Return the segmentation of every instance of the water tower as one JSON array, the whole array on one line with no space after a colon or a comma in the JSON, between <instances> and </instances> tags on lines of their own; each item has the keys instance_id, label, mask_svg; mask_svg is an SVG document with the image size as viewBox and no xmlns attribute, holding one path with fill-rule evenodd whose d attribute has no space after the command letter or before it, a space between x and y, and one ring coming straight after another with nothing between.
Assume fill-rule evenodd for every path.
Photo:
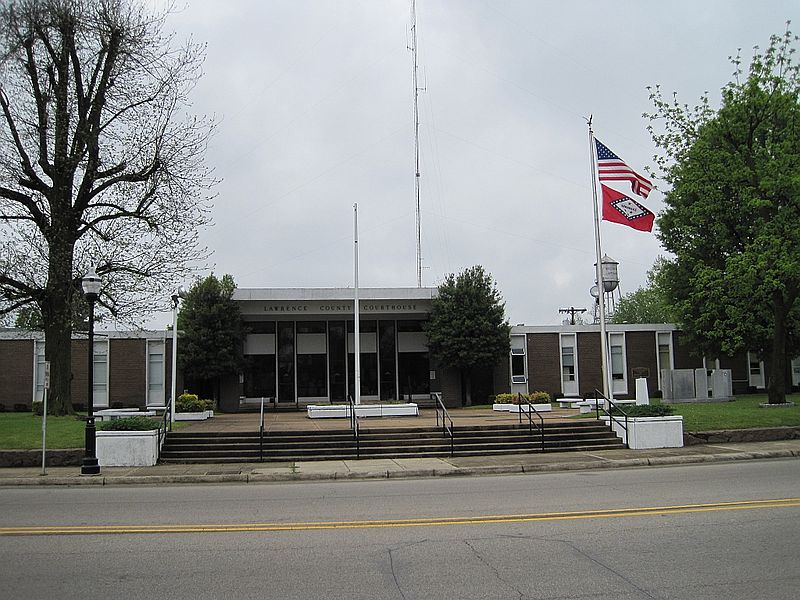
<instances>
[{"instance_id":1,"label":"water tower","mask_svg":"<svg viewBox=\"0 0 800 600\"><path fill-rule=\"evenodd\" d=\"M616 300L614 294L616 290L618 299L620 297L619 286L618 265L619 263L607 255L604 255L601 260L601 272L603 283L604 295L604 302L607 320L612 317L615 311ZM594 319L594 323L598 323L600 319L599 310L599 296L597 280L594 285L590 290L591 295L595 298L593 313ZM594 264L596 274L597 263Z\"/></svg>"}]
</instances>

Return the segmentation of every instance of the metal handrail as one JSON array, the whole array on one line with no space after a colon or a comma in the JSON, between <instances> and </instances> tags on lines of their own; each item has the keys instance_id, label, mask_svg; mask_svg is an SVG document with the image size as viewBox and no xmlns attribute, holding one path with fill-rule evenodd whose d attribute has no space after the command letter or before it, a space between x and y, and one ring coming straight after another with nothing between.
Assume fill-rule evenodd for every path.
<instances>
[{"instance_id":1,"label":"metal handrail","mask_svg":"<svg viewBox=\"0 0 800 600\"><path fill-rule=\"evenodd\" d=\"M600 404L599 399L602 398L608 405L610 410L603 406L602 410L609 416L609 428L613 431L612 421L618 423L623 429L625 433L625 437L624 442L627 449L629 446L628 414L618 405L610 399L605 397L603 393L596 389L595 390L595 404L597 419L600 420ZM612 414L615 409L624 416L624 421Z\"/></svg>"},{"instance_id":2,"label":"metal handrail","mask_svg":"<svg viewBox=\"0 0 800 600\"><path fill-rule=\"evenodd\" d=\"M259 462L263 462L263 454L264 434L265 430L264 423L264 402L265 398L261 396L260 409L260 417L259 440Z\"/></svg>"},{"instance_id":3,"label":"metal handrail","mask_svg":"<svg viewBox=\"0 0 800 600\"><path fill-rule=\"evenodd\" d=\"M349 403L350 411L349 409L350 423L356 445L356 453L358 459L360 456L360 436L358 418L356 411L356 406L352 397L349 393L347 397Z\"/></svg>"},{"instance_id":4,"label":"metal handrail","mask_svg":"<svg viewBox=\"0 0 800 600\"><path fill-rule=\"evenodd\" d=\"M156 463L160 459L161 449L166 438L167 430L172 431L171 407L171 403L169 403L166 408L159 428L157 454Z\"/></svg>"},{"instance_id":5,"label":"metal handrail","mask_svg":"<svg viewBox=\"0 0 800 600\"><path fill-rule=\"evenodd\" d=\"M533 439L533 433L532 429L535 424L540 433L541 447L541 451L545 452L545 435L544 420L542 416L535 408L528 398L526 398L520 393L518 393L519 419L519 424L522 425L522 414L524 413L527 415L529 423L529 434ZM539 419L540 423L538 424L534 423L533 418L534 413ZM523 401L528 407L527 411L523 411Z\"/></svg>"},{"instance_id":6,"label":"metal handrail","mask_svg":"<svg viewBox=\"0 0 800 600\"><path fill-rule=\"evenodd\" d=\"M439 416L441 411L441 424L443 437L450 436L450 456L454 457L454 426L453 421L444 405L441 397L441 393L432 391L431 396L435 401L436 423L438 429L440 421ZM449 426L447 425L447 421L449 421Z\"/></svg>"}]
</instances>

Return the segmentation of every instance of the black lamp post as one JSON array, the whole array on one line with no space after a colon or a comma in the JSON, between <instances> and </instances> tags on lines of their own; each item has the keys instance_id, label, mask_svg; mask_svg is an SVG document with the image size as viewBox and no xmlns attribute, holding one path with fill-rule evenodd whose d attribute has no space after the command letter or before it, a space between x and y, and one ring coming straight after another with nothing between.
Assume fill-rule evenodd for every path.
<instances>
[{"instance_id":1,"label":"black lamp post","mask_svg":"<svg viewBox=\"0 0 800 600\"><path fill-rule=\"evenodd\" d=\"M96 455L96 434L95 421L93 413L93 353L94 335L93 331L94 323L94 305L99 295L101 285L101 281L93 266L82 280L82 287L89 306L88 337L88 365L87 369L88 385L88 391L87 414L85 432L85 455L82 461L81 470L81 475L95 475L100 473L100 468Z\"/></svg>"}]
</instances>

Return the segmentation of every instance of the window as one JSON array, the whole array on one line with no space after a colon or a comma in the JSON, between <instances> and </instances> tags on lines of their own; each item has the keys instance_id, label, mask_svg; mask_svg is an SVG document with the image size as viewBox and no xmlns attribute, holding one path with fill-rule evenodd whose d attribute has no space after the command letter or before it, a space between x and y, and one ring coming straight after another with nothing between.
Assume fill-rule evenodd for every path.
<instances>
[{"instance_id":1,"label":"window","mask_svg":"<svg viewBox=\"0 0 800 600\"><path fill-rule=\"evenodd\" d=\"M322 399L328 397L327 372L327 346L326 325L325 321L297 321L296 326L296 347L297 397Z\"/></svg>"},{"instance_id":2,"label":"window","mask_svg":"<svg viewBox=\"0 0 800 600\"><path fill-rule=\"evenodd\" d=\"M672 336L670 332L657 332L656 334L658 373L659 388L661 388L661 370L669 370L673 368L672 353Z\"/></svg>"},{"instance_id":3,"label":"window","mask_svg":"<svg viewBox=\"0 0 800 600\"><path fill-rule=\"evenodd\" d=\"M524 384L527 382L526 355L525 345L526 345L526 335L512 335L510 340L511 348L511 374L512 384Z\"/></svg>"},{"instance_id":4,"label":"window","mask_svg":"<svg viewBox=\"0 0 800 600\"><path fill-rule=\"evenodd\" d=\"M397 388L396 365L397 359L395 329L395 322L390 320L379 321L378 336L379 362L380 371L379 375L380 385L379 395L381 400L393 400L397 399L396 386Z\"/></svg>"},{"instance_id":5,"label":"window","mask_svg":"<svg viewBox=\"0 0 800 600\"><path fill-rule=\"evenodd\" d=\"M626 364L625 341L625 333L609 333L609 348L612 383L612 393L619 394L625 394L628 392L627 387Z\"/></svg>"},{"instance_id":6,"label":"window","mask_svg":"<svg viewBox=\"0 0 800 600\"><path fill-rule=\"evenodd\" d=\"M423 321L419 320L397 320L397 332L423 332Z\"/></svg>"},{"instance_id":7,"label":"window","mask_svg":"<svg viewBox=\"0 0 800 600\"><path fill-rule=\"evenodd\" d=\"M761 376L761 367L760 362L754 355L750 354L749 357L749 371L751 376Z\"/></svg>"},{"instance_id":8,"label":"window","mask_svg":"<svg viewBox=\"0 0 800 600\"><path fill-rule=\"evenodd\" d=\"M255 334L275 334L275 321L256 321L254 322L245 322L244 325L247 332Z\"/></svg>"},{"instance_id":9,"label":"window","mask_svg":"<svg viewBox=\"0 0 800 600\"><path fill-rule=\"evenodd\" d=\"M330 401L344 401L346 398L346 378L347 374L346 357L346 350L345 321L331 321L328 323L329 361Z\"/></svg>"},{"instance_id":10,"label":"window","mask_svg":"<svg viewBox=\"0 0 800 600\"><path fill-rule=\"evenodd\" d=\"M562 373L564 381L575 381L575 366L574 347L564 347L562 350Z\"/></svg>"},{"instance_id":11,"label":"window","mask_svg":"<svg viewBox=\"0 0 800 600\"><path fill-rule=\"evenodd\" d=\"M512 373L512 383L526 383L525 368L525 358L524 354L516 354L512 351L511 361Z\"/></svg>"},{"instance_id":12,"label":"window","mask_svg":"<svg viewBox=\"0 0 800 600\"><path fill-rule=\"evenodd\" d=\"M748 352L748 361L749 383L751 387L759 388L763 389L765 387L764 368L763 361L759 360L758 354Z\"/></svg>"},{"instance_id":13,"label":"window","mask_svg":"<svg viewBox=\"0 0 800 600\"><path fill-rule=\"evenodd\" d=\"M164 342L160 340L149 340L147 343L147 353L148 357L147 368L147 385L148 389L147 404L159 406L164 405L165 401L164 387L165 383L164 354Z\"/></svg>"},{"instance_id":14,"label":"window","mask_svg":"<svg viewBox=\"0 0 800 600\"><path fill-rule=\"evenodd\" d=\"M327 386L327 359L326 354L309 354L297 353L297 393L298 397L311 398L327 398L328 393Z\"/></svg>"},{"instance_id":15,"label":"window","mask_svg":"<svg viewBox=\"0 0 800 600\"><path fill-rule=\"evenodd\" d=\"M560 345L561 373L562 383L561 381L562 393L566 396L577 396L579 392L577 345L577 336L573 333L560 335Z\"/></svg>"},{"instance_id":16,"label":"window","mask_svg":"<svg viewBox=\"0 0 800 600\"><path fill-rule=\"evenodd\" d=\"M298 335L303 334L326 334L326 323L323 321L298 321L296 324L296 331Z\"/></svg>"},{"instance_id":17,"label":"window","mask_svg":"<svg viewBox=\"0 0 800 600\"><path fill-rule=\"evenodd\" d=\"M276 394L276 361L275 354L259 354L245 356L244 379L244 396L250 398L274 398Z\"/></svg>"},{"instance_id":18,"label":"window","mask_svg":"<svg viewBox=\"0 0 800 600\"><path fill-rule=\"evenodd\" d=\"M93 406L108 406L108 360L109 344L108 340L94 341L93 356Z\"/></svg>"},{"instance_id":19,"label":"window","mask_svg":"<svg viewBox=\"0 0 800 600\"><path fill-rule=\"evenodd\" d=\"M399 352L398 357L399 381L401 399L412 399L415 397L427 397L430 393L430 365L428 353L422 352Z\"/></svg>"}]
</instances>

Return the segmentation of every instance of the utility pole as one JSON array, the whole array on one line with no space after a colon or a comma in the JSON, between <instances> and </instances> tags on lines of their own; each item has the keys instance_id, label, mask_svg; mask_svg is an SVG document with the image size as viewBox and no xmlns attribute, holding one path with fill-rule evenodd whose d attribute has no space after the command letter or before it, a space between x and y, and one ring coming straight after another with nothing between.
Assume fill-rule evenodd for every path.
<instances>
[{"instance_id":1,"label":"utility pole","mask_svg":"<svg viewBox=\"0 0 800 600\"><path fill-rule=\"evenodd\" d=\"M559 313L570 313L570 324L575 326L575 317L576 313L582 313L588 311L585 308L577 309L574 307L559 309Z\"/></svg>"}]
</instances>

